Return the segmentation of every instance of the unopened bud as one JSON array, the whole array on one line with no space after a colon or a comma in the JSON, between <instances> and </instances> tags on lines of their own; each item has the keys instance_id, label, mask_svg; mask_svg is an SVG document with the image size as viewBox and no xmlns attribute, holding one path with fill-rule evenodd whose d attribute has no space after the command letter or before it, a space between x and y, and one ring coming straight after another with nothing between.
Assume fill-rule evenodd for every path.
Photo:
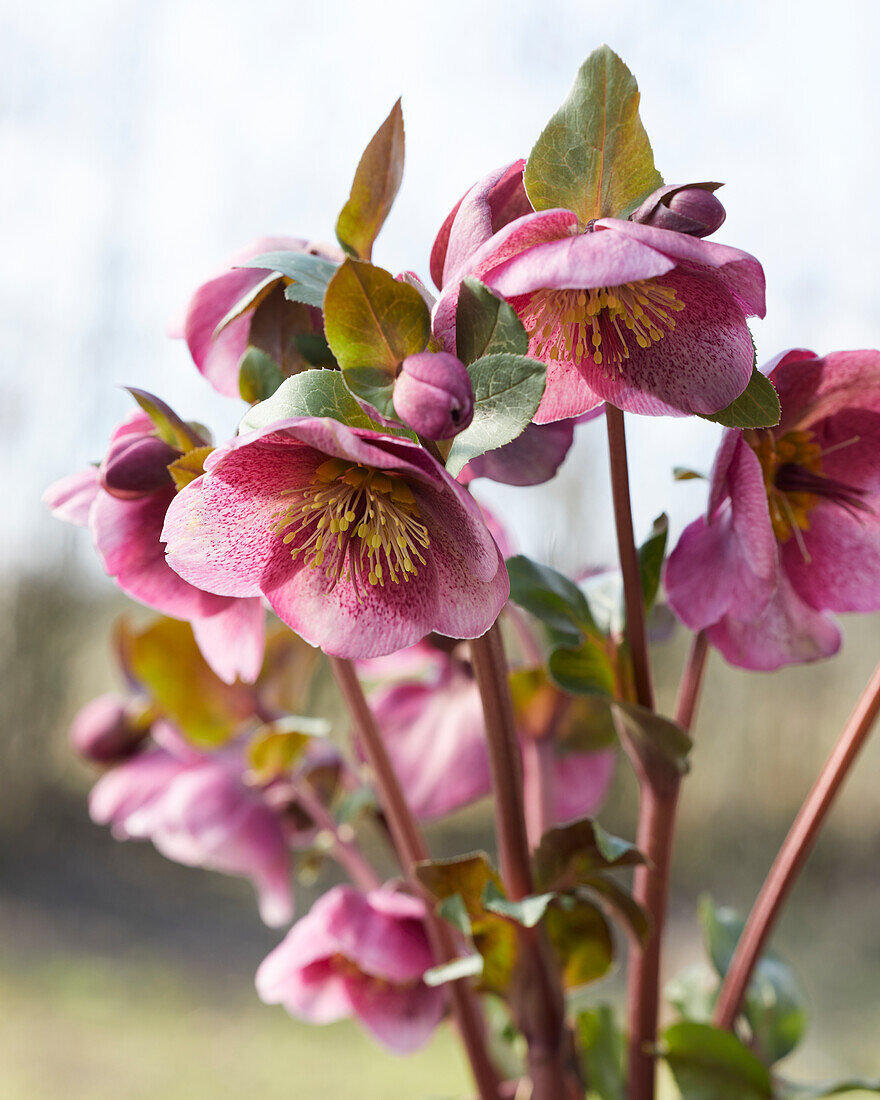
<instances>
[{"instance_id":1,"label":"unopened bud","mask_svg":"<svg viewBox=\"0 0 880 1100\"><path fill-rule=\"evenodd\" d=\"M79 710L70 727L69 736L73 747L83 757L97 763L112 763L128 756L135 750L147 731L146 724L138 721L125 698L112 694L105 694L96 698Z\"/></svg>"},{"instance_id":2,"label":"unopened bud","mask_svg":"<svg viewBox=\"0 0 880 1100\"><path fill-rule=\"evenodd\" d=\"M432 440L449 439L467 427L473 419L474 397L470 377L464 364L452 354L423 352L408 357L403 363L394 387L393 404L398 417L419 435Z\"/></svg>"},{"instance_id":3,"label":"unopened bud","mask_svg":"<svg viewBox=\"0 0 880 1100\"><path fill-rule=\"evenodd\" d=\"M121 437L113 442L101 466L100 474L102 487L110 494L120 499L137 499L173 482L167 466L181 456L179 452L156 436L147 434L134 434Z\"/></svg>"},{"instance_id":4,"label":"unopened bud","mask_svg":"<svg viewBox=\"0 0 880 1100\"><path fill-rule=\"evenodd\" d=\"M714 183L695 183L695 184L664 186L652 193L631 216L630 220L655 227L679 232L698 237L705 237L715 232L724 222L726 215L723 205L713 193L722 184Z\"/></svg>"}]
</instances>

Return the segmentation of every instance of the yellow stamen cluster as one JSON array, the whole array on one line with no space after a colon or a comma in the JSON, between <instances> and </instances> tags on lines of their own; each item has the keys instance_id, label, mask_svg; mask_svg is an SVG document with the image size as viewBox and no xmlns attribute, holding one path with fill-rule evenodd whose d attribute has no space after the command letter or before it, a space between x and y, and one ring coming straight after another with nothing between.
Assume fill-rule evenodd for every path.
<instances>
[{"instance_id":1,"label":"yellow stamen cluster","mask_svg":"<svg viewBox=\"0 0 880 1100\"><path fill-rule=\"evenodd\" d=\"M295 498L289 506L274 514L275 531L291 549L292 559L300 557L307 568L323 570L331 590L339 580L351 581L359 598L364 584L384 586L387 577L396 584L418 574L415 562L426 563L421 550L429 546L430 541L426 527L419 521L419 511L412 491L402 478L333 457L318 467L311 486L284 491Z\"/></svg>"},{"instance_id":2,"label":"yellow stamen cluster","mask_svg":"<svg viewBox=\"0 0 880 1100\"><path fill-rule=\"evenodd\" d=\"M644 349L660 340L675 328L674 313L684 309L684 303L678 300L675 289L651 280L643 280L618 286L589 289L544 289L533 293L523 320L531 339L536 341L532 355L551 360L567 359L578 363L590 357L598 365L621 370L623 361L630 358L632 344Z\"/></svg>"},{"instance_id":3,"label":"yellow stamen cluster","mask_svg":"<svg viewBox=\"0 0 880 1100\"><path fill-rule=\"evenodd\" d=\"M822 450L812 431L796 429L776 439L770 430L751 430L744 433L760 462L767 496L771 521L776 538L782 543L802 531L809 530L810 524L809 514L820 499L817 494L805 491L782 491L776 484L777 474L782 466L797 466L817 475L821 475Z\"/></svg>"}]
</instances>

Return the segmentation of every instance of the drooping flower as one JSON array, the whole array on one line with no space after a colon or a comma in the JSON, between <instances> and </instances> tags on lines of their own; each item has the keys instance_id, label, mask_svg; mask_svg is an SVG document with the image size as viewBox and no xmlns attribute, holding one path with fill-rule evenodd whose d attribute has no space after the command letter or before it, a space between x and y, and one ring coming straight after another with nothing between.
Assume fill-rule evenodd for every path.
<instances>
[{"instance_id":1,"label":"drooping flower","mask_svg":"<svg viewBox=\"0 0 880 1100\"><path fill-rule=\"evenodd\" d=\"M115 694L108 693L93 699L79 710L72 721L69 733L71 745L82 757L97 763L112 763L126 758L136 750L148 731L148 725L142 720L137 707L129 700Z\"/></svg>"},{"instance_id":2,"label":"drooping flower","mask_svg":"<svg viewBox=\"0 0 880 1100\"><path fill-rule=\"evenodd\" d=\"M310 365L297 350L296 337L323 332L320 310L284 299L284 278L267 270L234 266L263 254L278 251L302 252L339 260L343 258L339 250L292 237L273 236L258 239L232 257L220 273L201 285L191 297L181 328L171 333L185 338L196 366L216 390L225 396L239 397L239 365L248 345L253 344L273 357L285 374L294 374ZM246 303L235 317L220 327L237 304Z\"/></svg>"},{"instance_id":3,"label":"drooping flower","mask_svg":"<svg viewBox=\"0 0 880 1100\"><path fill-rule=\"evenodd\" d=\"M110 825L117 839L149 839L164 856L177 862L250 878L257 892L261 916L267 925L278 926L287 923L294 914L288 848L283 818L258 788L246 785L241 751L234 746L211 754L199 752L180 737L166 721L155 722L152 731L154 745L109 770L97 782L90 795L90 814L96 823Z\"/></svg>"},{"instance_id":4,"label":"drooping flower","mask_svg":"<svg viewBox=\"0 0 880 1100\"><path fill-rule=\"evenodd\" d=\"M868 611L880 609L880 351L839 352L820 358L810 351L795 350L777 357L765 367L779 394L783 414L778 428L725 432L713 468L707 513L687 527L666 565L665 582L670 605L681 620L694 629L706 629L709 639L731 663L758 670L834 655L841 643L839 627L827 612Z\"/></svg>"},{"instance_id":5,"label":"drooping flower","mask_svg":"<svg viewBox=\"0 0 880 1100\"><path fill-rule=\"evenodd\" d=\"M171 617L190 621L200 650L217 675L230 684L237 677L251 682L257 677L262 662L265 615L259 599L233 599L207 592L185 581L167 565L161 535L167 509L175 497L176 487L167 464L183 454L157 438L154 424L147 414L137 410L113 431L106 457L99 468L90 467L52 484L42 498L58 518L89 528L103 566L123 591L140 602Z\"/></svg>"},{"instance_id":6,"label":"drooping flower","mask_svg":"<svg viewBox=\"0 0 880 1100\"><path fill-rule=\"evenodd\" d=\"M496 229L488 215L497 173L476 186L463 201L436 252L443 255L441 294L434 311L434 333L449 351L455 347L455 313L461 280L468 275L479 279L512 304L530 335L529 354L547 363L547 385L535 422L539 424L579 415L606 400L626 410L649 415L710 414L726 406L746 389L755 357L745 318L764 314L764 274L758 262L747 253L681 233L613 218L603 218L583 228L572 211L558 209L527 213ZM512 165L503 172L503 179L520 169Z\"/></svg>"},{"instance_id":7,"label":"drooping flower","mask_svg":"<svg viewBox=\"0 0 880 1100\"><path fill-rule=\"evenodd\" d=\"M649 195L630 216L630 220L644 224L684 233L698 237L710 236L725 222L726 211L714 192L720 185L716 183L669 185L662 186Z\"/></svg>"},{"instance_id":8,"label":"drooping flower","mask_svg":"<svg viewBox=\"0 0 880 1100\"><path fill-rule=\"evenodd\" d=\"M477 637L491 626L507 598L509 586L504 562L472 499L427 452L408 441L322 418L292 418L241 436L211 453L203 475L180 492L169 509L163 533L170 565L191 583L227 596L251 597L263 594L281 619L312 644L341 657L375 657L412 644L432 631L456 637Z\"/></svg>"},{"instance_id":9,"label":"drooping flower","mask_svg":"<svg viewBox=\"0 0 880 1100\"><path fill-rule=\"evenodd\" d=\"M398 668L389 668L384 661L364 662L362 667L366 677L376 676L378 682L369 691L369 699L394 766L412 811L423 821L440 817L491 793L491 779L484 717L480 694L463 645L452 650L433 644L430 639L401 654ZM552 734L554 756L547 799L554 825L594 813L605 797L613 775L616 756L612 751L585 752L568 750L565 737ZM539 687L554 698L537 700L535 690L514 693L521 742L546 734L552 708L561 705L555 734L570 733L560 714L569 709L565 696L544 681ZM528 782L540 782L539 775L528 776L531 754L524 752L523 760Z\"/></svg>"},{"instance_id":10,"label":"drooping flower","mask_svg":"<svg viewBox=\"0 0 880 1100\"><path fill-rule=\"evenodd\" d=\"M435 440L449 439L469 426L473 418L474 396L470 377L464 364L454 356L444 352L422 352L408 357L402 364L394 386L393 407L403 422L424 438Z\"/></svg>"},{"instance_id":11,"label":"drooping flower","mask_svg":"<svg viewBox=\"0 0 880 1100\"><path fill-rule=\"evenodd\" d=\"M425 909L423 901L386 887L363 894L349 886L336 886L317 900L308 914L293 926L281 944L263 961L256 975L257 990L264 1003L282 1004L292 1016L319 1025L354 1017L381 1043L397 1054L408 1054L425 1045L443 1016L446 1001L443 989L428 987L421 978L434 962L424 926Z\"/></svg>"}]
</instances>

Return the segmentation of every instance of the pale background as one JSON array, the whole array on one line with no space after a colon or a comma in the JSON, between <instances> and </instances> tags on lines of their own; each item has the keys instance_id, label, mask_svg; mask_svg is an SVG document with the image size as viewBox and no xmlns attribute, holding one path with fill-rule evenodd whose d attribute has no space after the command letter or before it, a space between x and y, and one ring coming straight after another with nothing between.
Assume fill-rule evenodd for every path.
<instances>
[{"instance_id":1,"label":"pale background","mask_svg":"<svg viewBox=\"0 0 880 1100\"><path fill-rule=\"evenodd\" d=\"M669 182L721 179L729 218L716 239L755 252L767 270L769 318L752 326L762 360L791 345L817 350L880 345L878 154L880 5L873 2L641 2L633 0L468 3L139 0L0 0L0 438L7 489L0 554L0 647L5 665L0 746L4 789L0 841L0 1001L11 1024L0 1032L0 1094L12 1098L193 1097L333 1095L336 1078L345 1095L452 1095L461 1078L445 1047L402 1066L379 1060L349 1030L302 1031L257 1005L249 985L255 964L277 938L259 930L246 887L166 866L147 849L117 847L84 820L85 773L73 767L63 744L63 727L76 706L110 683L102 639L115 604L83 534L49 520L38 502L46 483L100 456L108 431L129 409L124 383L151 389L222 436L233 432L239 409L213 393L165 331L195 286L244 243L267 232L329 239L361 149L401 93L407 129L407 166L401 195L376 249L377 263L424 272L434 232L462 191L488 170L526 153L590 50L606 40L636 72L658 167ZM877 620L850 624L854 643L834 662L768 679L729 672L716 659L710 680L727 704L701 721L695 774L684 810L676 907L680 957L693 957L693 900L707 884L721 901L749 903L773 848L879 650ZM804 1065L878 1073L878 816L875 751L865 759L809 874L783 942L805 970L827 1039L814 1034ZM602 421L585 427L561 477L539 490L482 489L530 554L574 568L611 559ZM676 532L700 510L705 487L671 482L673 464L708 469L718 434L705 423L641 420L630 427L637 529L667 509ZM680 654L678 646L660 657L660 681L668 699ZM608 807L614 824L628 830L626 790Z\"/></svg>"}]
</instances>

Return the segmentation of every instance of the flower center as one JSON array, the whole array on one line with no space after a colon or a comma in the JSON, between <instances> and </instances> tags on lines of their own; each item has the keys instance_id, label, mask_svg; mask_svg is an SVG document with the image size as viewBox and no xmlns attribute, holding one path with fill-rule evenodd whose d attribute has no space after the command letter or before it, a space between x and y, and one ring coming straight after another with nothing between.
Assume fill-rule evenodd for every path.
<instances>
[{"instance_id":1,"label":"flower center","mask_svg":"<svg viewBox=\"0 0 880 1100\"><path fill-rule=\"evenodd\" d=\"M293 560L301 556L304 564L312 569L322 568L330 591L340 579L352 582L359 598L364 584L384 586L386 575L395 584L418 574L415 562L426 563L419 547L428 548L430 541L426 527L419 520L419 511L411 489L402 478L333 457L318 467L311 486L286 490L284 494L296 497L288 507L274 514L275 531L290 547Z\"/></svg>"},{"instance_id":2,"label":"flower center","mask_svg":"<svg viewBox=\"0 0 880 1100\"><path fill-rule=\"evenodd\" d=\"M864 491L827 476L822 471L822 460L825 454L859 441L857 437L823 451L813 432L808 430L794 430L776 439L770 430L748 430L743 434L756 454L761 465L772 527L777 540L784 543L794 536L805 559L809 562L809 556L799 533L810 529L810 512L823 499L833 502L851 513L871 509L863 500Z\"/></svg>"},{"instance_id":3,"label":"flower center","mask_svg":"<svg viewBox=\"0 0 880 1100\"><path fill-rule=\"evenodd\" d=\"M675 289L648 279L618 286L589 289L543 289L532 294L523 321L531 339L536 341L533 355L552 360L566 359L580 362L589 357L598 365L616 366L622 371L622 362L630 357L632 347L647 348L671 332L675 326L673 314L684 309L684 303L678 300Z\"/></svg>"}]
</instances>

